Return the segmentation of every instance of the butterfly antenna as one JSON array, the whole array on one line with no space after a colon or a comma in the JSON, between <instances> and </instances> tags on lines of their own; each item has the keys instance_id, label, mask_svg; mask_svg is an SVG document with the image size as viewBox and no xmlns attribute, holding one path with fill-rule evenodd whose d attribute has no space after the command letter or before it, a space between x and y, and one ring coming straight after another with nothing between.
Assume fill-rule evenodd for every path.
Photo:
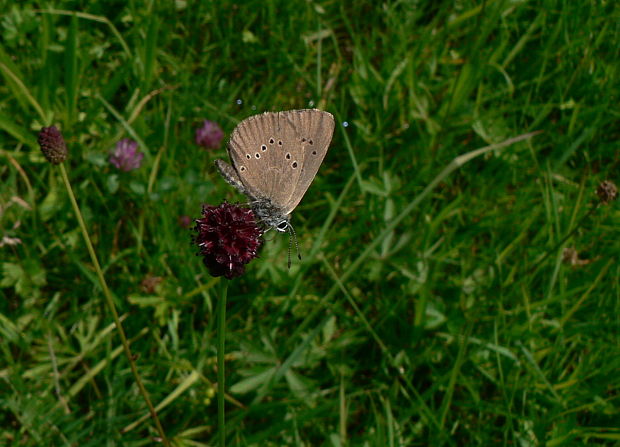
<instances>
[{"instance_id":1,"label":"butterfly antenna","mask_svg":"<svg viewBox=\"0 0 620 447\"><path fill-rule=\"evenodd\" d=\"M294 242L297 253L297 258L301 261L302 257L299 248L298 241L296 235L296 233L292 225L289 223L288 227L289 231L289 239L288 262L288 267L290 270L291 264L291 257L292 243Z\"/></svg>"}]
</instances>

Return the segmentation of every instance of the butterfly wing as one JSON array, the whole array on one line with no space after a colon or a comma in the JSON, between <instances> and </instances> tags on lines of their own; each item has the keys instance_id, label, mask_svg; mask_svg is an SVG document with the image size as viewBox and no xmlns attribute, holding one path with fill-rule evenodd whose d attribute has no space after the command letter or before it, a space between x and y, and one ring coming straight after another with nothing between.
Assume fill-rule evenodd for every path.
<instances>
[{"instance_id":1,"label":"butterfly wing","mask_svg":"<svg viewBox=\"0 0 620 447\"><path fill-rule=\"evenodd\" d=\"M301 147L301 171L298 176L292 192L283 206L285 214L290 214L301 200L315 177L328 149L332 138L335 125L333 116L327 112L315 109L305 109L283 112L282 114L295 130L297 141L297 145Z\"/></svg>"},{"instance_id":2,"label":"butterfly wing","mask_svg":"<svg viewBox=\"0 0 620 447\"><path fill-rule=\"evenodd\" d=\"M246 186L244 185L235 168L229 164L220 159L216 159L215 164L218 170L224 179L232 186L236 189L243 194L248 195L251 199L255 198L255 192L248 190Z\"/></svg>"},{"instance_id":3,"label":"butterfly wing","mask_svg":"<svg viewBox=\"0 0 620 447\"><path fill-rule=\"evenodd\" d=\"M292 121L287 119L286 112L269 112L253 116L242 121L233 131L228 146L229 155L236 171L248 194L254 199L267 199L278 208L283 209L289 203L298 183L302 171L303 155L302 146L298 144L296 132Z\"/></svg>"}]
</instances>

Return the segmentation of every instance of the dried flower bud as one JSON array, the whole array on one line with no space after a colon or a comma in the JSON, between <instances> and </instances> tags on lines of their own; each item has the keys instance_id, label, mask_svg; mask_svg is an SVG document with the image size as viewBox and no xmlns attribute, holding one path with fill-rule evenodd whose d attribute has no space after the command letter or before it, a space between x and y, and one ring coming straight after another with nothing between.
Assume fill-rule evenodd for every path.
<instances>
[{"instance_id":1,"label":"dried flower bud","mask_svg":"<svg viewBox=\"0 0 620 447\"><path fill-rule=\"evenodd\" d=\"M564 247L563 252L562 261L566 264L574 267L577 266L583 266L591 263L595 260L589 259L581 259L577 250L573 247Z\"/></svg>"},{"instance_id":2,"label":"dried flower bud","mask_svg":"<svg viewBox=\"0 0 620 447\"><path fill-rule=\"evenodd\" d=\"M606 181L601 182L597 188L596 192L600 200L603 204L607 204L612 201L616 199L618 195L618 190L616 185L612 182L608 180L604 180Z\"/></svg>"},{"instance_id":3,"label":"dried flower bud","mask_svg":"<svg viewBox=\"0 0 620 447\"><path fill-rule=\"evenodd\" d=\"M258 251L262 244L262 231L257 224L253 211L233 204L223 203L218 206L204 205L202 211L203 218L197 220L194 229L197 234L193 236L193 243L199 247L199 255L203 256L203 261L212 276L225 276L228 280L241 275L245 272L245 265L258 256Z\"/></svg>"},{"instance_id":4,"label":"dried flower bud","mask_svg":"<svg viewBox=\"0 0 620 447\"><path fill-rule=\"evenodd\" d=\"M60 131L53 125L51 126L42 128L38 135L38 140L42 153L49 162L55 165L64 162L67 156L67 148L63 137Z\"/></svg>"},{"instance_id":5,"label":"dried flower bud","mask_svg":"<svg viewBox=\"0 0 620 447\"><path fill-rule=\"evenodd\" d=\"M147 275L141 282L140 286L141 290L145 293L152 294L157 293L158 286L163 282L163 277Z\"/></svg>"},{"instance_id":6,"label":"dried flower bud","mask_svg":"<svg viewBox=\"0 0 620 447\"><path fill-rule=\"evenodd\" d=\"M224 133L218 124L212 121L204 120L202 127L196 129L195 140L197 145L201 146L208 149L216 149L220 147L221 141L224 136Z\"/></svg>"}]
</instances>

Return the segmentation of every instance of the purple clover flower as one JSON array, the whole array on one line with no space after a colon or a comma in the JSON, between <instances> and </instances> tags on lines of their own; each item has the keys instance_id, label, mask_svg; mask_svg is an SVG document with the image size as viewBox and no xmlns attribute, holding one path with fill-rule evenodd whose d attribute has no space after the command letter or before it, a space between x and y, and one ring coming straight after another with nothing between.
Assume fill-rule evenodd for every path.
<instances>
[{"instance_id":1,"label":"purple clover flower","mask_svg":"<svg viewBox=\"0 0 620 447\"><path fill-rule=\"evenodd\" d=\"M199 247L199 255L203 256L203 261L212 276L223 276L230 280L241 275L245 272L245 265L258 256L258 251L262 244L262 231L257 224L253 210L224 202L218 206L203 205L202 213L203 217L195 220L196 224L193 230L197 233L193 237L193 243Z\"/></svg>"},{"instance_id":2,"label":"purple clover flower","mask_svg":"<svg viewBox=\"0 0 620 447\"><path fill-rule=\"evenodd\" d=\"M196 144L203 147L207 149L215 149L219 148L222 140L224 136L224 133L218 124L215 122L207 120L204 120L202 127L196 128L195 138Z\"/></svg>"},{"instance_id":3,"label":"purple clover flower","mask_svg":"<svg viewBox=\"0 0 620 447\"><path fill-rule=\"evenodd\" d=\"M191 217L187 215L182 215L178 217L178 224L183 228L188 229L191 227L192 221Z\"/></svg>"},{"instance_id":4,"label":"purple clover flower","mask_svg":"<svg viewBox=\"0 0 620 447\"><path fill-rule=\"evenodd\" d=\"M115 148L111 154L109 160L117 169L127 172L139 168L141 164L144 154L138 151L138 143L130 139L126 138L121 140L116 144Z\"/></svg>"}]
</instances>

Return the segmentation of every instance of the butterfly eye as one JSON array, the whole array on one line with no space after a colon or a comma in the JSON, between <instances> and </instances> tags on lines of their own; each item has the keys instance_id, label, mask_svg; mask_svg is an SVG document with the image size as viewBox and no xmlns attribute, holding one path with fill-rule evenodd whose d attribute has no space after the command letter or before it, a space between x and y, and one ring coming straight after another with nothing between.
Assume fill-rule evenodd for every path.
<instances>
[{"instance_id":1,"label":"butterfly eye","mask_svg":"<svg viewBox=\"0 0 620 447\"><path fill-rule=\"evenodd\" d=\"M272 138L270 138L269 143L270 144L274 144L275 140Z\"/></svg>"},{"instance_id":2,"label":"butterfly eye","mask_svg":"<svg viewBox=\"0 0 620 447\"><path fill-rule=\"evenodd\" d=\"M245 172L246 170L245 166L241 166L240 169L241 172Z\"/></svg>"},{"instance_id":3,"label":"butterfly eye","mask_svg":"<svg viewBox=\"0 0 620 447\"><path fill-rule=\"evenodd\" d=\"M259 153L255 153L255 158L258 159L260 158L260 154Z\"/></svg>"},{"instance_id":4,"label":"butterfly eye","mask_svg":"<svg viewBox=\"0 0 620 447\"><path fill-rule=\"evenodd\" d=\"M246 154L246 158L248 159L252 159L251 158L250 154Z\"/></svg>"},{"instance_id":5,"label":"butterfly eye","mask_svg":"<svg viewBox=\"0 0 620 447\"><path fill-rule=\"evenodd\" d=\"M263 144L261 147L262 152L263 151L266 151L267 150L267 146Z\"/></svg>"},{"instance_id":6,"label":"butterfly eye","mask_svg":"<svg viewBox=\"0 0 620 447\"><path fill-rule=\"evenodd\" d=\"M313 140L309 139L311 140L308 140L308 143L311 145L313 145Z\"/></svg>"},{"instance_id":7,"label":"butterfly eye","mask_svg":"<svg viewBox=\"0 0 620 447\"><path fill-rule=\"evenodd\" d=\"M312 151L312 155L317 155L317 152L316 151Z\"/></svg>"},{"instance_id":8,"label":"butterfly eye","mask_svg":"<svg viewBox=\"0 0 620 447\"><path fill-rule=\"evenodd\" d=\"M296 169L298 165L296 161L294 161L291 165L292 168L295 169Z\"/></svg>"},{"instance_id":9,"label":"butterfly eye","mask_svg":"<svg viewBox=\"0 0 620 447\"><path fill-rule=\"evenodd\" d=\"M306 138L302 138L301 141L303 143L307 141Z\"/></svg>"},{"instance_id":10,"label":"butterfly eye","mask_svg":"<svg viewBox=\"0 0 620 447\"><path fill-rule=\"evenodd\" d=\"M287 153L285 157L288 161L289 160L291 159L291 154L289 153Z\"/></svg>"},{"instance_id":11,"label":"butterfly eye","mask_svg":"<svg viewBox=\"0 0 620 447\"><path fill-rule=\"evenodd\" d=\"M279 140L278 143L279 146L282 146L283 144L281 140Z\"/></svg>"}]
</instances>

